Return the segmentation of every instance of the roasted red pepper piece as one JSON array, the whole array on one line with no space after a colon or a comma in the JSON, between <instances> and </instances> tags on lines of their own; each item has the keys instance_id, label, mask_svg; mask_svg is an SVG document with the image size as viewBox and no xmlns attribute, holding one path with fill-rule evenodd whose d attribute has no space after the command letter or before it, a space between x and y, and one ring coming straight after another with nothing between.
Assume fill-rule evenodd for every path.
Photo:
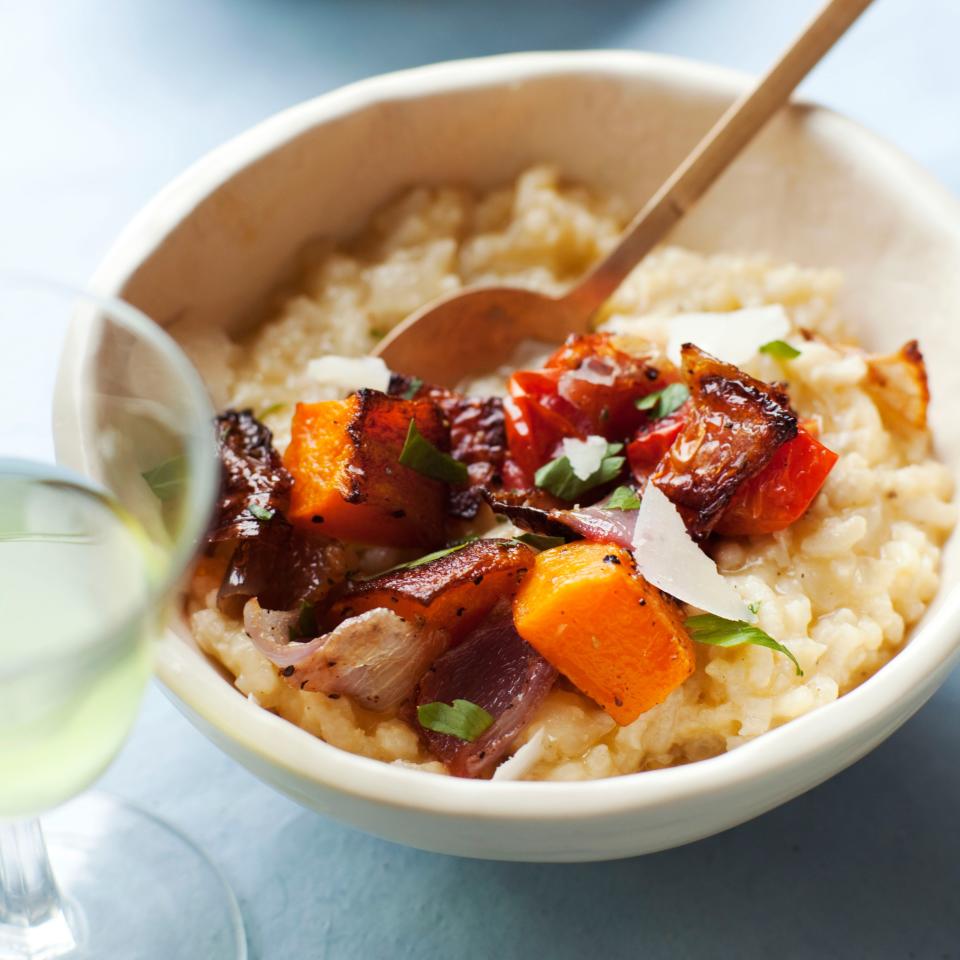
<instances>
[{"instance_id":1,"label":"roasted red pepper piece","mask_svg":"<svg viewBox=\"0 0 960 960\"><path fill-rule=\"evenodd\" d=\"M767 466L758 474L742 483L714 528L715 532L726 535L756 535L770 533L786 528L804 514L820 490L838 458L837 454L830 450L801 426L796 437L780 446Z\"/></svg>"},{"instance_id":2,"label":"roasted red pepper piece","mask_svg":"<svg viewBox=\"0 0 960 960\"><path fill-rule=\"evenodd\" d=\"M584 438L587 432L577 427L562 411L563 400L547 390L551 377L542 376L541 372L521 371L511 377L508 386L509 396L503 401L510 461L504 471L505 487L515 488L532 486L537 469L555 456L562 440L566 437Z\"/></svg>"},{"instance_id":3,"label":"roasted red pepper piece","mask_svg":"<svg viewBox=\"0 0 960 960\"><path fill-rule=\"evenodd\" d=\"M545 362L548 370L562 370L565 375L557 383L558 395L578 412L579 422L586 433L603 436L610 440L621 440L647 421L647 414L636 409L634 401L679 379L678 370L665 358L653 353L639 355L627 353L616 346L614 336L605 332L572 336Z\"/></svg>"},{"instance_id":4,"label":"roasted red pepper piece","mask_svg":"<svg viewBox=\"0 0 960 960\"><path fill-rule=\"evenodd\" d=\"M633 440L626 445L626 454L631 471L637 482L642 486L683 428L689 411L688 402L666 417L652 421L637 430Z\"/></svg>"},{"instance_id":5,"label":"roasted red pepper piece","mask_svg":"<svg viewBox=\"0 0 960 960\"><path fill-rule=\"evenodd\" d=\"M684 344L681 353L684 376L691 395L689 413L679 434L649 477L678 508L691 535L698 540L706 539L742 484L763 471L779 447L797 435L797 418L786 394L780 387L757 380L736 367L712 357L691 344Z\"/></svg>"},{"instance_id":6,"label":"roasted red pepper piece","mask_svg":"<svg viewBox=\"0 0 960 960\"><path fill-rule=\"evenodd\" d=\"M635 401L679 379L678 371L666 359L649 355L634 356L616 348L611 334L589 334L571 337L549 358L543 370L516 372L510 379L508 387L509 397L504 403L510 460L504 471L506 487L531 486L537 469L558 455L561 441L567 437L584 438L590 435L600 435L616 442L648 423L649 415L635 407Z\"/></svg>"}]
</instances>

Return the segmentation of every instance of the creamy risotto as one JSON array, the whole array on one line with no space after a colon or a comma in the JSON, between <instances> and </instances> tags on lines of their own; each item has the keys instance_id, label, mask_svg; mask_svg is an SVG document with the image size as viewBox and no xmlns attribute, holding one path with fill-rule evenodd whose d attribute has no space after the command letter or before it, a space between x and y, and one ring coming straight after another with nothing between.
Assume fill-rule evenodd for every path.
<instances>
[{"instance_id":1,"label":"creamy risotto","mask_svg":"<svg viewBox=\"0 0 960 960\"><path fill-rule=\"evenodd\" d=\"M664 344L673 315L698 311L721 312L769 304L784 306L794 336L805 338L802 351L787 364L761 353L740 366L763 382L786 381L796 412L817 425L822 442L840 457L807 514L784 530L761 536L718 539L710 549L720 571L758 612L758 626L789 648L804 672L774 650L752 645L724 648L695 644L696 671L661 703L624 726L563 679L554 686L517 742L536 741L524 774L529 779L566 780L607 777L715 756L838 697L866 679L895 654L937 590L940 547L955 520L950 473L930 456L929 437L886 400L863 352L842 344L845 334L831 305L842 278L833 271L772 262L762 255L706 256L668 247L649 257L612 298L604 314L606 329ZM310 361L326 354L359 355L411 311L437 296L471 284L496 281L559 293L614 243L626 219L619 204L564 184L545 166L524 173L514 186L478 196L456 188L414 188L378 214L366 232L349 245L310 251L297 288L284 294L270 317L251 338L221 356L220 388L231 406L261 412L281 452L288 442L292 404L342 397L345 391L311 377ZM371 712L350 699L293 689L250 641L240 620L220 612L215 601L225 561L215 553L202 561L190 599L194 634L202 648L224 666L244 695L337 747L378 759L445 773L402 716ZM374 571L411 556L388 547L358 552L355 565ZM503 376L493 374L474 389L503 393Z\"/></svg>"}]
</instances>

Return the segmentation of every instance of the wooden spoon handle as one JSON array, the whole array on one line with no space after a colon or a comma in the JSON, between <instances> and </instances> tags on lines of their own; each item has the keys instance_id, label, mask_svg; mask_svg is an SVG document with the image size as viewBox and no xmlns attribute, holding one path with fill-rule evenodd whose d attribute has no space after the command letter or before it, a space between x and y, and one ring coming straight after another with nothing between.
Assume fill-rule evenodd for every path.
<instances>
[{"instance_id":1,"label":"wooden spoon handle","mask_svg":"<svg viewBox=\"0 0 960 960\"><path fill-rule=\"evenodd\" d=\"M615 249L588 272L561 300L572 313L586 322L673 225L679 220L788 98L799 83L873 0L829 0L793 43L753 87L734 102L631 222Z\"/></svg>"}]
</instances>

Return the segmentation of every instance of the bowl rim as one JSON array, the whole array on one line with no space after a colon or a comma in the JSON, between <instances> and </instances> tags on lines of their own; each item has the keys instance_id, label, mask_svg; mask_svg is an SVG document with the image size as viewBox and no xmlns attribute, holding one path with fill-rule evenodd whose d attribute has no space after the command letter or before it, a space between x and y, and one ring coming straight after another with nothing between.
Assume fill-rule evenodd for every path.
<instances>
[{"instance_id":1,"label":"bowl rim","mask_svg":"<svg viewBox=\"0 0 960 960\"><path fill-rule=\"evenodd\" d=\"M854 690L719 756L675 767L578 782L473 781L424 773L353 754L332 745L253 703L235 688L172 626L157 652L157 676L177 701L233 743L299 779L366 802L419 812L484 820L557 821L608 817L734 790L754 779L782 775L814 755L847 748L837 770L861 754L848 746L858 741L872 746L895 729L898 703L917 709L960 657L960 587L953 585L938 608L913 630L910 640L891 661ZM280 111L203 156L156 195L120 234L90 281L94 292L116 296L140 264L200 202L238 173L307 131L379 102L398 101L560 75L646 76L733 98L749 81L748 74L684 58L636 51L589 50L508 54L440 63L366 78ZM930 218L960 238L960 202L927 171L882 138L832 109L795 100L788 109L828 123L836 133L854 143Z\"/></svg>"}]
</instances>

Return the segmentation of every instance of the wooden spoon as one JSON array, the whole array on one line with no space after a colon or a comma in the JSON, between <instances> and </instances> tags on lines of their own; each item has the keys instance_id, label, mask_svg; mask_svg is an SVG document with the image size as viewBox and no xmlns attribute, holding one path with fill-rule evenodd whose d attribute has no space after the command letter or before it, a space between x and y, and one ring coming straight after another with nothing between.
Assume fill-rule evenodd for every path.
<instances>
[{"instance_id":1,"label":"wooden spoon","mask_svg":"<svg viewBox=\"0 0 960 960\"><path fill-rule=\"evenodd\" d=\"M786 100L799 83L873 0L829 0L806 28L753 88L737 99L630 223L618 245L561 298L514 287L485 287L470 289L433 301L401 322L380 343L373 353L382 357L391 369L451 388L464 378L490 371L509 360L520 342L531 339L557 343L569 333L587 332L593 315L647 253L686 212Z\"/></svg>"}]
</instances>

